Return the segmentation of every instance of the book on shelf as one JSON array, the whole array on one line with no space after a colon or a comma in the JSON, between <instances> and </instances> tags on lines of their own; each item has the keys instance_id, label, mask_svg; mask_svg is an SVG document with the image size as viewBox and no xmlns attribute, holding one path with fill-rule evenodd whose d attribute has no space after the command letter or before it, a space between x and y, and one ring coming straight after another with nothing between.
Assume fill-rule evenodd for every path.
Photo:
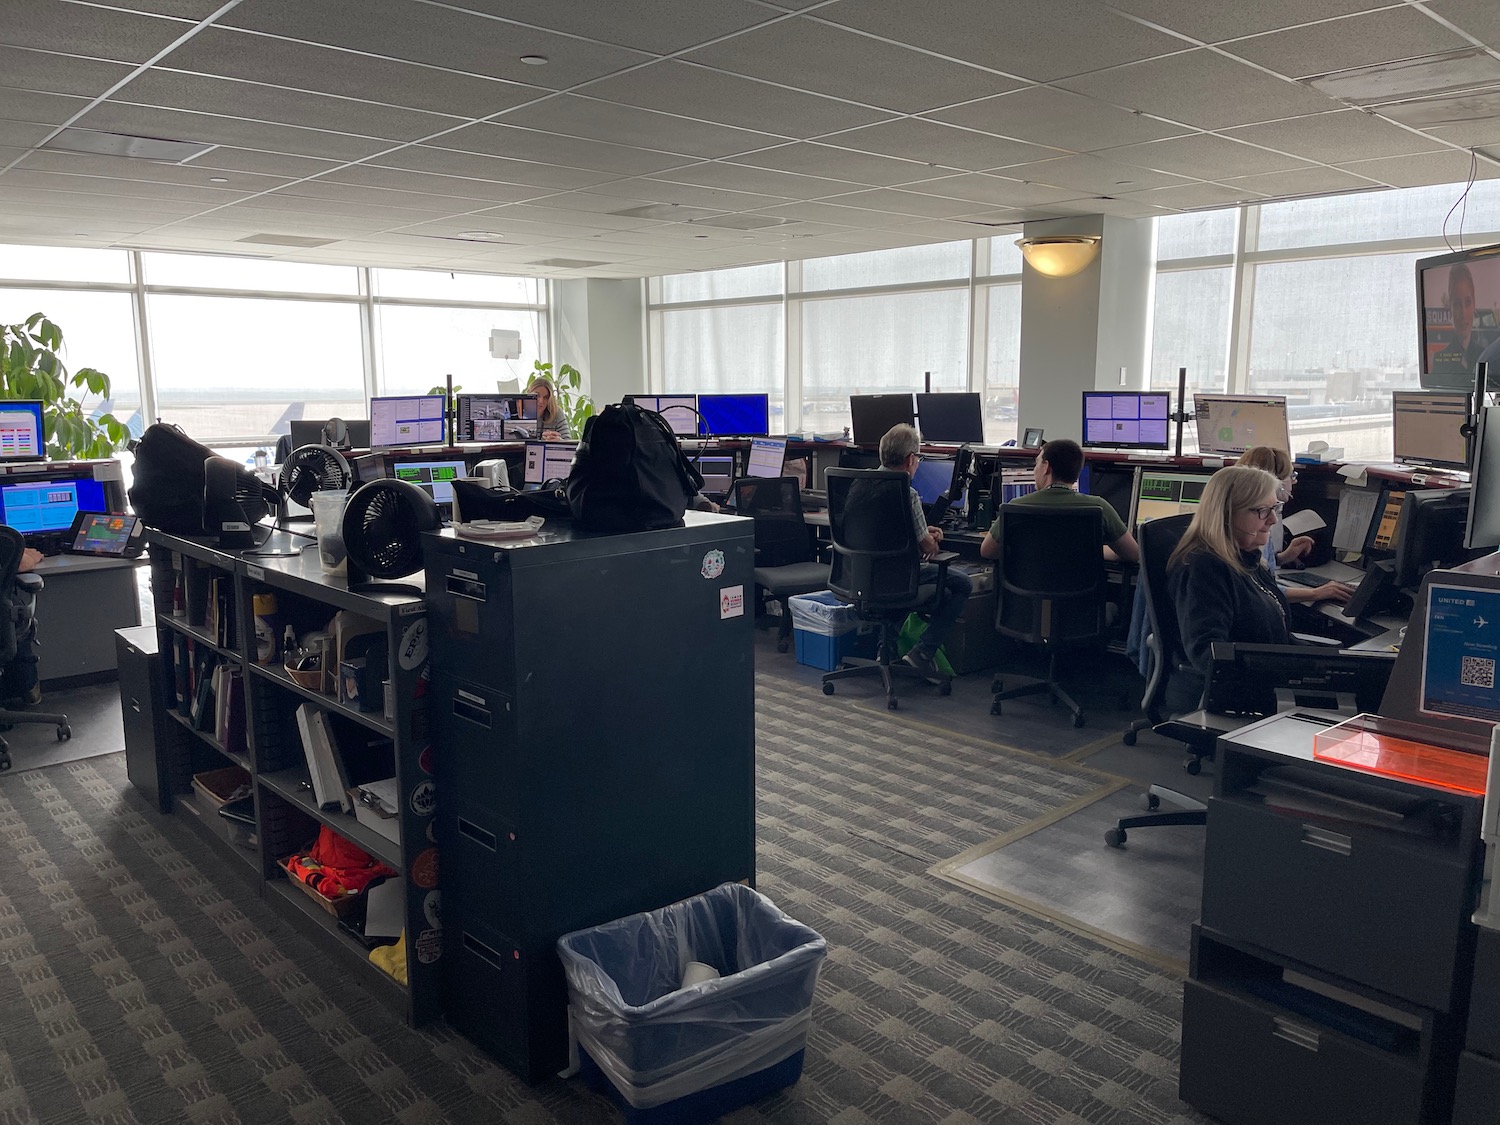
<instances>
[{"instance_id":1,"label":"book on shelf","mask_svg":"<svg viewBox=\"0 0 1500 1125\"><path fill-rule=\"evenodd\" d=\"M214 662L211 655L206 659L200 654L194 670L193 699L189 714L189 718L195 729L202 731L210 731L214 728L215 708L215 683L219 665Z\"/></svg>"},{"instance_id":2,"label":"book on shelf","mask_svg":"<svg viewBox=\"0 0 1500 1125\"><path fill-rule=\"evenodd\" d=\"M316 803L323 809L338 809L347 813L352 808L348 795L343 763L326 712L312 703L302 703L296 710L296 719L303 746Z\"/></svg>"},{"instance_id":3,"label":"book on shelf","mask_svg":"<svg viewBox=\"0 0 1500 1125\"><path fill-rule=\"evenodd\" d=\"M215 739L229 752L242 755L248 752L244 682L243 670L237 665L223 664L220 683L216 692L216 716Z\"/></svg>"}]
</instances>

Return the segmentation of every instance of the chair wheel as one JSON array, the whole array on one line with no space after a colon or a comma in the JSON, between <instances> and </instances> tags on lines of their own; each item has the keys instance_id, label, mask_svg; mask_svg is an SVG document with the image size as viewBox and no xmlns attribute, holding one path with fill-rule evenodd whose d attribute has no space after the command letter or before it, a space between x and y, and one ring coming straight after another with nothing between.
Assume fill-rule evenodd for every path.
<instances>
[{"instance_id":1,"label":"chair wheel","mask_svg":"<svg viewBox=\"0 0 1500 1125\"><path fill-rule=\"evenodd\" d=\"M1158 795L1154 793L1149 792L1143 795L1143 806L1148 812L1157 810L1160 806L1160 799Z\"/></svg>"},{"instance_id":2,"label":"chair wheel","mask_svg":"<svg viewBox=\"0 0 1500 1125\"><path fill-rule=\"evenodd\" d=\"M1104 836L1105 842L1109 847L1117 848L1121 847L1125 844L1127 837L1126 830L1118 828L1111 828L1106 831Z\"/></svg>"},{"instance_id":3,"label":"chair wheel","mask_svg":"<svg viewBox=\"0 0 1500 1125\"><path fill-rule=\"evenodd\" d=\"M1187 773L1195 776L1201 773L1202 766L1202 762L1200 758L1194 757L1184 763L1184 768Z\"/></svg>"},{"instance_id":4,"label":"chair wheel","mask_svg":"<svg viewBox=\"0 0 1500 1125\"><path fill-rule=\"evenodd\" d=\"M835 687L833 683L829 682L825 682L822 686L823 695L832 696L835 692Z\"/></svg>"},{"instance_id":5,"label":"chair wheel","mask_svg":"<svg viewBox=\"0 0 1500 1125\"><path fill-rule=\"evenodd\" d=\"M66 723L61 723L56 730L56 738L58 742L70 741L72 733L70 725Z\"/></svg>"},{"instance_id":6,"label":"chair wheel","mask_svg":"<svg viewBox=\"0 0 1500 1125\"><path fill-rule=\"evenodd\" d=\"M1003 681L997 678L997 679L992 680L991 689L990 689L992 693L997 694L1003 691Z\"/></svg>"},{"instance_id":7,"label":"chair wheel","mask_svg":"<svg viewBox=\"0 0 1500 1125\"><path fill-rule=\"evenodd\" d=\"M899 704L897 698L890 698L887 703L888 709L894 711L899 709Z\"/></svg>"},{"instance_id":8,"label":"chair wheel","mask_svg":"<svg viewBox=\"0 0 1500 1125\"><path fill-rule=\"evenodd\" d=\"M951 680L944 680L939 686L938 694L941 696L951 696L952 686Z\"/></svg>"},{"instance_id":9,"label":"chair wheel","mask_svg":"<svg viewBox=\"0 0 1500 1125\"><path fill-rule=\"evenodd\" d=\"M786 653L789 649L789 645L787 641L783 640L778 640L776 646L778 653Z\"/></svg>"},{"instance_id":10,"label":"chair wheel","mask_svg":"<svg viewBox=\"0 0 1500 1125\"><path fill-rule=\"evenodd\" d=\"M1085 724L1085 718L1084 713L1080 712L1072 717L1072 725L1075 729L1082 728Z\"/></svg>"},{"instance_id":11,"label":"chair wheel","mask_svg":"<svg viewBox=\"0 0 1500 1125\"><path fill-rule=\"evenodd\" d=\"M998 716L1002 714L1002 706L1000 702L997 701L992 703L990 710L991 715Z\"/></svg>"},{"instance_id":12,"label":"chair wheel","mask_svg":"<svg viewBox=\"0 0 1500 1125\"><path fill-rule=\"evenodd\" d=\"M1126 731L1122 734L1122 741L1125 746L1134 746L1137 742L1137 733L1133 728Z\"/></svg>"}]
</instances>

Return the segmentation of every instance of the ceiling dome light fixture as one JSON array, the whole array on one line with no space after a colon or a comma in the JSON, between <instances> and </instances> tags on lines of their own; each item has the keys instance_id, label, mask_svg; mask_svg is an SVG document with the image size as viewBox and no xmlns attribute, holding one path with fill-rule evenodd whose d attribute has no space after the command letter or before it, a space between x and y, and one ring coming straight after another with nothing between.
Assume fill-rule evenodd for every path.
<instances>
[{"instance_id":1,"label":"ceiling dome light fixture","mask_svg":"<svg viewBox=\"0 0 1500 1125\"><path fill-rule=\"evenodd\" d=\"M1091 263L1099 252L1100 237L1091 235L1057 235L1018 239L1016 243L1027 263L1039 272L1050 277L1068 277L1079 273Z\"/></svg>"},{"instance_id":2,"label":"ceiling dome light fixture","mask_svg":"<svg viewBox=\"0 0 1500 1125\"><path fill-rule=\"evenodd\" d=\"M519 57L519 61L525 65L536 66L540 66L547 65L550 61L547 56L538 54L527 54Z\"/></svg>"}]
</instances>

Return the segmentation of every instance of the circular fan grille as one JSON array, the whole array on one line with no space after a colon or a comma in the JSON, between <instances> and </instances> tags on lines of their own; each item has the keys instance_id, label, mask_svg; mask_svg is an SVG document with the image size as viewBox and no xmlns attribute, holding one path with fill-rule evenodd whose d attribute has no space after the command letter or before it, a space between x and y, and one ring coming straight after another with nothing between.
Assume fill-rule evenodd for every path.
<instances>
[{"instance_id":1,"label":"circular fan grille","mask_svg":"<svg viewBox=\"0 0 1500 1125\"><path fill-rule=\"evenodd\" d=\"M294 450L288 457L281 470L280 485L283 496L304 507L309 505L312 493L316 491L347 489L352 479L352 474L347 461L337 450L322 445L307 445Z\"/></svg>"},{"instance_id":2,"label":"circular fan grille","mask_svg":"<svg viewBox=\"0 0 1500 1125\"><path fill-rule=\"evenodd\" d=\"M387 478L373 481L361 487L351 496L344 515L343 532L350 560L373 578L392 579L412 574L422 566L421 533L441 527L441 520L435 501L422 489L406 481Z\"/></svg>"}]
</instances>

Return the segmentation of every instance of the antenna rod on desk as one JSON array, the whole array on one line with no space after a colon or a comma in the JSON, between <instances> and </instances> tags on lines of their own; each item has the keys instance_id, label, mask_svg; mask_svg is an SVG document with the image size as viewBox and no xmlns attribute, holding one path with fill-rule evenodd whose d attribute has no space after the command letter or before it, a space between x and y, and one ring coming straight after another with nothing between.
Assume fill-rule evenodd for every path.
<instances>
[{"instance_id":1,"label":"antenna rod on desk","mask_svg":"<svg viewBox=\"0 0 1500 1125\"><path fill-rule=\"evenodd\" d=\"M1175 458L1182 458L1182 432L1186 419L1186 403L1187 367L1179 367L1178 378L1178 411L1172 416L1177 424L1177 428L1175 444Z\"/></svg>"},{"instance_id":2,"label":"antenna rod on desk","mask_svg":"<svg viewBox=\"0 0 1500 1125\"><path fill-rule=\"evenodd\" d=\"M450 371L446 376L446 393L444 411L446 445L450 448L456 445L456 436L455 432L456 420L456 411L454 405L454 397L453 376Z\"/></svg>"},{"instance_id":3,"label":"antenna rod on desk","mask_svg":"<svg viewBox=\"0 0 1500 1125\"><path fill-rule=\"evenodd\" d=\"M932 393L931 380L932 375L931 371L924 372L924 392L928 394Z\"/></svg>"}]
</instances>

